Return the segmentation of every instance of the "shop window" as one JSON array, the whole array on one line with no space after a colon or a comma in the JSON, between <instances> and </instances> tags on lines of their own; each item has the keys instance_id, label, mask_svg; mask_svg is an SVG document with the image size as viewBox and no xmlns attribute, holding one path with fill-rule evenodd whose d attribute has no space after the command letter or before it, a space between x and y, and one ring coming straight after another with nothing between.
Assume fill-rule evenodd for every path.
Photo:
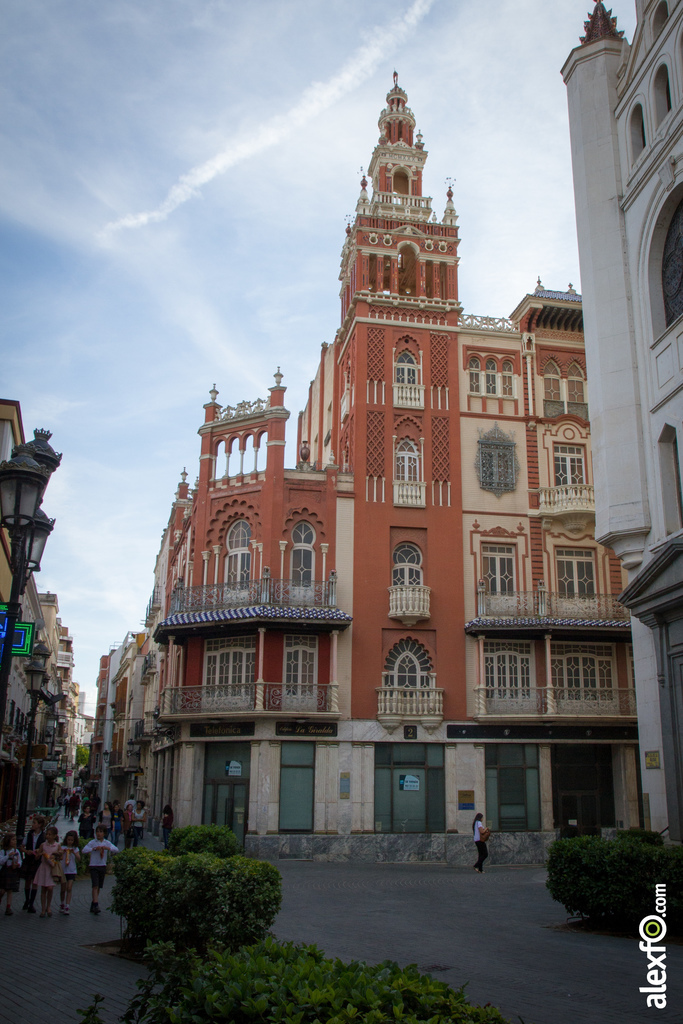
<instances>
[{"instance_id":1,"label":"shop window","mask_svg":"<svg viewBox=\"0 0 683 1024\"><path fill-rule=\"evenodd\" d=\"M445 794L443 745L414 743L408 744L379 743L375 745L375 831L394 833L428 833L445 831Z\"/></svg>"},{"instance_id":2,"label":"shop window","mask_svg":"<svg viewBox=\"0 0 683 1024\"><path fill-rule=\"evenodd\" d=\"M246 583L250 580L251 552L250 550L251 528L248 522L244 520L237 520L230 528L227 535L226 545L228 554L225 565L225 582L231 585Z\"/></svg>"},{"instance_id":3,"label":"shop window","mask_svg":"<svg viewBox=\"0 0 683 1024\"><path fill-rule=\"evenodd\" d=\"M481 394L481 365L480 360L474 356L469 359L469 391L473 394Z\"/></svg>"},{"instance_id":4,"label":"shop window","mask_svg":"<svg viewBox=\"0 0 683 1024\"><path fill-rule=\"evenodd\" d=\"M567 597L595 596L594 567L593 552L589 550L565 549L556 549L556 565L559 596Z\"/></svg>"},{"instance_id":5,"label":"shop window","mask_svg":"<svg viewBox=\"0 0 683 1024\"><path fill-rule=\"evenodd\" d=\"M311 832L313 828L313 808L315 761L315 742L296 742L292 741L281 743L279 826L280 832Z\"/></svg>"},{"instance_id":6,"label":"shop window","mask_svg":"<svg viewBox=\"0 0 683 1024\"><path fill-rule=\"evenodd\" d=\"M514 558L515 550L513 546L503 545L482 545L482 577L485 583L486 593L491 594L512 594L515 588L514 581Z\"/></svg>"},{"instance_id":7,"label":"shop window","mask_svg":"<svg viewBox=\"0 0 683 1024\"><path fill-rule=\"evenodd\" d=\"M533 744L488 744L485 749L486 777L486 817L494 831L518 831L541 830L538 748Z\"/></svg>"},{"instance_id":8,"label":"shop window","mask_svg":"<svg viewBox=\"0 0 683 1024\"><path fill-rule=\"evenodd\" d=\"M570 484L585 484L584 449L579 446L563 445L554 445L554 462L555 486L564 486Z\"/></svg>"},{"instance_id":9,"label":"shop window","mask_svg":"<svg viewBox=\"0 0 683 1024\"><path fill-rule=\"evenodd\" d=\"M423 576L422 571L422 554L416 545L408 543L401 543L394 549L393 556L392 586L415 586L422 585Z\"/></svg>"},{"instance_id":10,"label":"shop window","mask_svg":"<svg viewBox=\"0 0 683 1024\"><path fill-rule=\"evenodd\" d=\"M203 811L202 823L229 827L242 845L247 827L248 793L250 771L251 749L250 743L228 743L206 743L205 752Z\"/></svg>"}]
</instances>

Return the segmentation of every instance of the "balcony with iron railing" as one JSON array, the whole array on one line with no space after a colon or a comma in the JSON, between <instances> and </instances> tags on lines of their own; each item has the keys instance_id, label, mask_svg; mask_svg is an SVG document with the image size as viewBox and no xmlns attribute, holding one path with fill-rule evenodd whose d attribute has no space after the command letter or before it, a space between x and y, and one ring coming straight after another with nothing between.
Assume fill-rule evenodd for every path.
<instances>
[{"instance_id":1,"label":"balcony with iron railing","mask_svg":"<svg viewBox=\"0 0 683 1024\"><path fill-rule=\"evenodd\" d=\"M336 606L336 572L331 572L328 581L312 581L304 584L291 579L273 579L264 567L262 579L202 586L176 588L171 597L170 614L246 607L260 605L291 607L331 608Z\"/></svg>"},{"instance_id":2,"label":"balcony with iron railing","mask_svg":"<svg viewBox=\"0 0 683 1024\"><path fill-rule=\"evenodd\" d=\"M416 687L398 687L390 685L394 676L386 672L383 676L387 684L376 688L378 704L377 719L390 733L401 724L410 723L420 724L430 732L437 728L443 720L443 689L435 688L436 674L432 673L425 677L432 684Z\"/></svg>"},{"instance_id":3,"label":"balcony with iron railing","mask_svg":"<svg viewBox=\"0 0 683 1024\"><path fill-rule=\"evenodd\" d=\"M416 507L425 507L426 503L426 483L423 481L413 481L395 480L393 486L393 504L398 505Z\"/></svg>"},{"instance_id":4,"label":"balcony with iron railing","mask_svg":"<svg viewBox=\"0 0 683 1024\"><path fill-rule=\"evenodd\" d=\"M513 717L525 716L533 718L563 717L600 718L636 718L636 691L632 688L596 687L540 687L522 686L503 688L480 686L475 689L476 717Z\"/></svg>"},{"instance_id":5,"label":"balcony with iron railing","mask_svg":"<svg viewBox=\"0 0 683 1024\"><path fill-rule=\"evenodd\" d=\"M160 610L162 605L161 587L157 585L154 589L146 610L145 623L148 626L152 624L154 613Z\"/></svg>"},{"instance_id":6,"label":"balcony with iron railing","mask_svg":"<svg viewBox=\"0 0 683 1024\"><path fill-rule=\"evenodd\" d=\"M399 619L406 625L413 625L418 621L430 618L430 602L431 588L420 585L402 585L389 587L389 617Z\"/></svg>"},{"instance_id":7,"label":"balcony with iron railing","mask_svg":"<svg viewBox=\"0 0 683 1024\"><path fill-rule=\"evenodd\" d=\"M141 678L146 681L146 677L147 677L155 673L157 669L157 653L153 651L146 654L143 659L141 674Z\"/></svg>"},{"instance_id":8,"label":"balcony with iron railing","mask_svg":"<svg viewBox=\"0 0 683 1024\"><path fill-rule=\"evenodd\" d=\"M424 409L424 397L425 385L414 383L410 384L406 383L393 383L393 403L394 407L405 408Z\"/></svg>"},{"instance_id":9,"label":"balcony with iron railing","mask_svg":"<svg viewBox=\"0 0 683 1024\"><path fill-rule=\"evenodd\" d=\"M542 584L534 591L491 594L487 592L485 582L480 580L478 588L477 614L480 619L490 618L555 619L572 619L582 621L614 621L627 623L630 619L630 611L612 595L602 594L561 594L548 592Z\"/></svg>"},{"instance_id":10,"label":"balcony with iron railing","mask_svg":"<svg viewBox=\"0 0 683 1024\"><path fill-rule=\"evenodd\" d=\"M281 716L320 715L335 716L339 714L337 691L337 684L284 684L280 682L253 682L167 688L162 694L159 716L160 720L198 716L222 717L250 715L277 715Z\"/></svg>"}]
</instances>

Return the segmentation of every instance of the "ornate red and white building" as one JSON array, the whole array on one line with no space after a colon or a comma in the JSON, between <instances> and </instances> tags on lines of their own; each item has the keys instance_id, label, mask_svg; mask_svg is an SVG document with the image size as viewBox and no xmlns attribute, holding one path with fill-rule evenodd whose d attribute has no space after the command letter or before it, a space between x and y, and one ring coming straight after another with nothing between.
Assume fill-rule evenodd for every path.
<instances>
[{"instance_id":1,"label":"ornate red and white building","mask_svg":"<svg viewBox=\"0 0 683 1024\"><path fill-rule=\"evenodd\" d=\"M252 852L272 856L468 861L473 813L481 809L501 838L494 846L499 861L540 861L557 829L589 831L639 824L637 739L628 614L615 599L624 585L619 562L594 540L594 504L581 300L572 287L562 293L536 287L506 319L464 314L458 299L458 229L451 188L440 220L422 189L427 155L405 92L395 80L379 119L380 134L342 250L340 328L323 352L297 426L298 465L285 468L286 391L279 369L266 399L221 406L215 386L204 409L197 483L191 488L183 474L162 543L147 623L153 635L144 711L155 723L148 791L156 814L170 801L178 823L229 823Z\"/></svg>"}]
</instances>

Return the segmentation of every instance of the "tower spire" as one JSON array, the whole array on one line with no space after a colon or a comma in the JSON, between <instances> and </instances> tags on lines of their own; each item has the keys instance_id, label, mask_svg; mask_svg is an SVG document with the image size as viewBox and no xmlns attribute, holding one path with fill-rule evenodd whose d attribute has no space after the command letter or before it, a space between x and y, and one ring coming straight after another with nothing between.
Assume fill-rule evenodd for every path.
<instances>
[{"instance_id":1,"label":"tower spire","mask_svg":"<svg viewBox=\"0 0 683 1024\"><path fill-rule=\"evenodd\" d=\"M617 29L617 18L612 16L612 10L606 10L602 0L596 0L593 12L588 15L589 20L584 23L586 35L579 38L582 46L602 38L614 38L619 39L623 38L624 32Z\"/></svg>"}]
</instances>

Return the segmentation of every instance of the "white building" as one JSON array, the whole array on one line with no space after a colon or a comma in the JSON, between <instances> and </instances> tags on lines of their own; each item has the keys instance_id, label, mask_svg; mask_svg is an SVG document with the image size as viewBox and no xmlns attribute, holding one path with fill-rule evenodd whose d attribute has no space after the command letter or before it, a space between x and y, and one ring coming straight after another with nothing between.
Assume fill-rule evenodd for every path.
<instances>
[{"instance_id":1,"label":"white building","mask_svg":"<svg viewBox=\"0 0 683 1024\"><path fill-rule=\"evenodd\" d=\"M633 636L645 819L657 831L669 827L670 838L680 842L683 812L682 676L683 662L683 524L680 455L683 409L683 0L636 0L637 26L630 46L602 2L597 2L580 45L572 51L562 71L567 86L590 395L596 494L596 539L615 550L629 574L629 584L622 598L634 613Z\"/></svg>"}]
</instances>

